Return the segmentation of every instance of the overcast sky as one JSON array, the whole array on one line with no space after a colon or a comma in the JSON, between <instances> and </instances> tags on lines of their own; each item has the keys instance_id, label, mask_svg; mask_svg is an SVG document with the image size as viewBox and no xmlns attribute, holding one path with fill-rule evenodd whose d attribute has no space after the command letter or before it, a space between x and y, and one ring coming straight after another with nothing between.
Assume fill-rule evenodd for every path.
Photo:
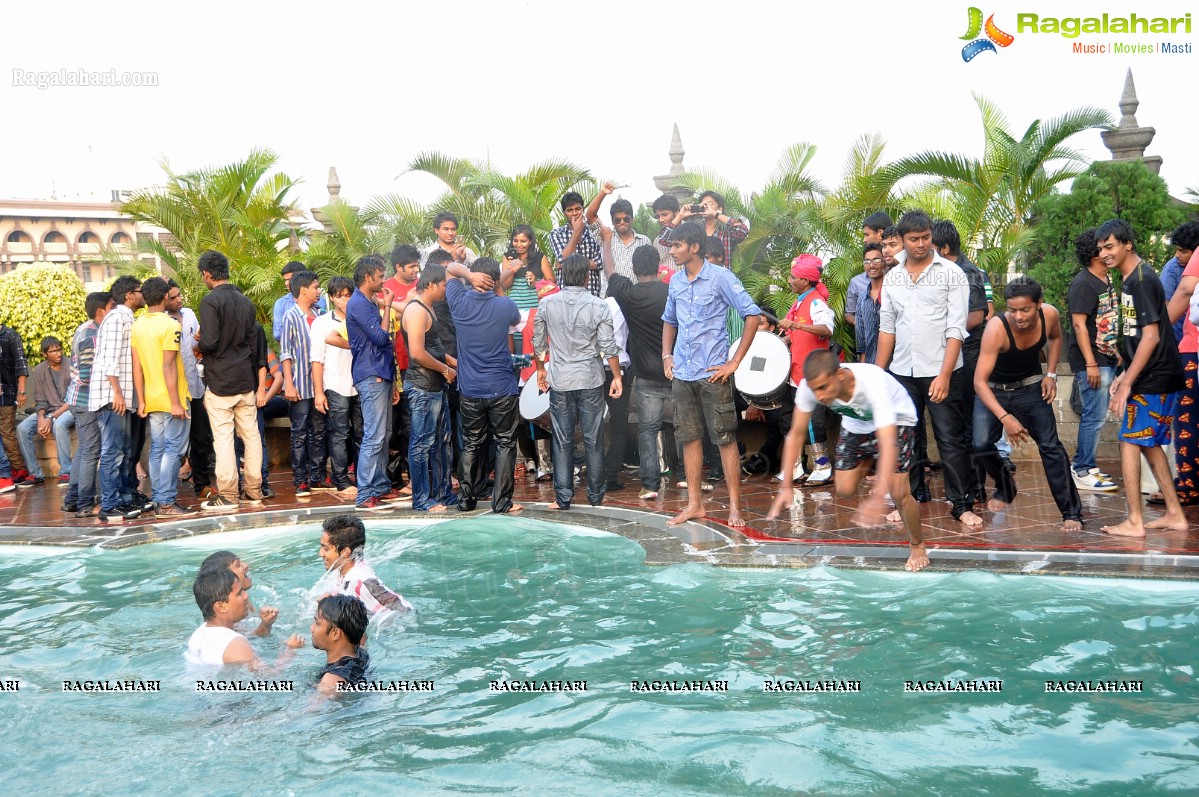
<instances>
[{"instance_id":1,"label":"overcast sky","mask_svg":"<svg viewBox=\"0 0 1199 797\"><path fill-rule=\"evenodd\" d=\"M1117 114L1126 69L1135 70L1140 124L1158 129L1148 153L1164 157L1163 175L1175 197L1199 183L1192 82L1199 69L1198 55L1084 55L1071 53L1072 40L1053 34L1017 34L1016 12L1058 17L1110 15L1180 16L1197 8L1193 2L1150 0L1146 3L1006 2L979 7L1016 40L1008 47L962 61L970 2L900 3L871 0L807 5L752 0L670 3L465 2L368 4L340 2L162 4L132 1L116 4L6 5L5 72L69 69L156 72L158 87L34 88L3 80L6 155L0 163L1 197L107 199L111 190L161 184L164 157L178 171L236 161L257 145L278 152L282 170L298 180L301 207L324 205L328 167L337 166L345 198L360 205L379 193L397 192L426 201L437 195L436 180L402 172L415 154L432 150L491 162L502 171L517 172L549 156L562 156L630 187L622 193L638 203L658 195L651 178L667 171L671 124L679 123L689 168L708 167L749 191L763 184L784 147L802 140L818 145L814 174L834 187L852 142L865 131L882 133L890 159L930 148L980 156L983 134L971 93L979 92L1002 106L1018 135L1031 121L1090 104ZM1080 36L1082 43L1199 43L1199 35ZM1108 158L1096 131L1072 142L1092 158Z\"/></svg>"}]
</instances>

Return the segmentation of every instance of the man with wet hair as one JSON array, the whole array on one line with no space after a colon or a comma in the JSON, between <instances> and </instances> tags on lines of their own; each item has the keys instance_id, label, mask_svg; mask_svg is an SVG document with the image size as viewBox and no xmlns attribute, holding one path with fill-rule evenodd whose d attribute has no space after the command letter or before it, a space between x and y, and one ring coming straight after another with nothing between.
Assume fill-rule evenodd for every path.
<instances>
[{"instance_id":1,"label":"man with wet hair","mask_svg":"<svg viewBox=\"0 0 1199 797\"><path fill-rule=\"evenodd\" d=\"M973 381L978 400L973 411L974 459L995 482L998 488L986 507L993 512L1003 511L1016 495L1016 487L1011 473L1004 468L994 445L1003 431L1014 444L1030 440L1037 445L1050 491L1063 518L1062 531L1082 531L1081 505L1064 447L1059 440L1052 404L1057 394L1057 365L1061 355L1062 337L1059 313L1056 308L1042 303L1042 288L1035 280L1021 276L1009 282L1005 289L1006 311L987 322ZM1041 372L1040 353L1048 345L1046 374Z\"/></svg>"},{"instance_id":2,"label":"man with wet hair","mask_svg":"<svg viewBox=\"0 0 1199 797\"><path fill-rule=\"evenodd\" d=\"M359 518L350 514L331 516L323 522L318 552L327 572L336 570L338 590L341 594L352 595L360 599L372 614L390 610L401 614L412 611L413 607L400 595L383 585L373 569L364 560L364 550L366 542L365 527Z\"/></svg>"},{"instance_id":3,"label":"man with wet hair","mask_svg":"<svg viewBox=\"0 0 1199 797\"><path fill-rule=\"evenodd\" d=\"M253 580L250 575L250 567L233 552L225 549L211 554L203 560L200 566L200 571L228 569L239 579L242 589L247 592L253 587ZM264 605L258 612L260 622L256 626L253 632L255 636L268 636L279 614L278 608ZM247 612L251 614L255 612L255 607L247 596Z\"/></svg>"},{"instance_id":4,"label":"man with wet hair","mask_svg":"<svg viewBox=\"0 0 1199 797\"><path fill-rule=\"evenodd\" d=\"M879 475L868 497L862 501L851 522L860 526L878 526L885 521L885 499L889 492L910 538L910 554L904 569L911 571L922 570L929 562L923 539L919 507L913 498L907 471L914 466L916 410L906 390L895 378L876 365L863 363L841 364L835 354L828 350L811 351L803 363L803 378L796 392L794 414L783 450L783 482L766 518L775 518L794 501L792 471L805 441L811 414L818 404L843 417L836 448L835 491L841 498L856 495L861 481L873 468Z\"/></svg>"},{"instance_id":5,"label":"man with wet hair","mask_svg":"<svg viewBox=\"0 0 1199 797\"><path fill-rule=\"evenodd\" d=\"M359 599L351 595L328 595L319 600L311 627L312 647L326 653L326 663L317 675L317 689L328 694L337 693L339 684L357 685L364 682L366 670L369 666L369 656L363 644L369 619L365 604Z\"/></svg>"},{"instance_id":6,"label":"man with wet hair","mask_svg":"<svg viewBox=\"0 0 1199 797\"><path fill-rule=\"evenodd\" d=\"M1144 537L1149 529L1187 531L1188 523L1182 511L1164 448L1169 443L1180 391L1185 387L1184 375L1168 314L1165 295L1157 275L1138 255L1133 228L1123 219L1112 219L1101 225L1095 235L1100 257L1108 269L1118 269L1122 275L1120 320L1121 328L1120 344L1124 371L1112 381L1109 409L1122 419L1120 434L1121 463L1128 514L1127 518L1118 524L1103 527L1103 531L1117 536ZM1161 491L1166 508L1165 515L1148 522L1144 522L1140 484L1142 452L1148 462Z\"/></svg>"},{"instance_id":7,"label":"man with wet hair","mask_svg":"<svg viewBox=\"0 0 1199 797\"><path fill-rule=\"evenodd\" d=\"M202 568L193 583L193 595L205 621L189 638L185 658L190 664L216 667L235 664L248 664L254 669L261 664L249 641L234 629L234 625L246 617L249 610L249 601L240 578L228 568ZM292 635L285 643L286 649L280 658L280 663L285 662L304 641L299 635Z\"/></svg>"}]
</instances>

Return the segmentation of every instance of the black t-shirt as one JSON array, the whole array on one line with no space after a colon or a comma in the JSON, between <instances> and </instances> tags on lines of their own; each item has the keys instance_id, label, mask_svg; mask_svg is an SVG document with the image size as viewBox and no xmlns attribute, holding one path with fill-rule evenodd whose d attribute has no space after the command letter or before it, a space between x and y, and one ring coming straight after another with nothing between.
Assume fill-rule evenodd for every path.
<instances>
[{"instance_id":1,"label":"black t-shirt","mask_svg":"<svg viewBox=\"0 0 1199 797\"><path fill-rule=\"evenodd\" d=\"M404 386L418 388L427 392L439 392L445 385L445 379L441 372L431 370L419 364L410 357L409 367L404 371ZM439 333L443 326L441 317L414 297L408 306L416 305L429 316L431 323L425 333L424 342L425 351L435 360L445 364L445 351ZM407 332L401 324L401 333L406 349L410 350Z\"/></svg>"},{"instance_id":2,"label":"black t-shirt","mask_svg":"<svg viewBox=\"0 0 1199 797\"><path fill-rule=\"evenodd\" d=\"M1121 351L1126 369L1133 360L1142 339L1142 330L1146 325L1157 324L1159 340L1146 366L1132 386L1131 394L1163 394L1175 392L1186 386L1177 346L1168 316L1164 291L1158 277L1147 264L1141 261L1123 281L1121 299Z\"/></svg>"},{"instance_id":3,"label":"black t-shirt","mask_svg":"<svg viewBox=\"0 0 1199 797\"><path fill-rule=\"evenodd\" d=\"M966 275L969 288L968 309L968 314L981 310L985 313L988 309L985 284L986 279L982 271L963 255L959 255L957 264ZM967 334L961 349L966 357L972 355L976 359L981 347L982 336L986 326L985 320Z\"/></svg>"},{"instance_id":4,"label":"black t-shirt","mask_svg":"<svg viewBox=\"0 0 1199 797\"><path fill-rule=\"evenodd\" d=\"M1071 330L1067 352L1067 359L1072 371L1076 373L1085 371L1086 361L1073 330L1072 319L1073 314L1086 314L1086 329L1095 362L1102 367L1113 367L1118 363L1115 354L1109 347L1116 345L1117 317L1116 291L1111 284L1099 278L1084 268L1073 280L1068 288L1067 305ZM1104 349L1109 349L1109 353L1105 353Z\"/></svg>"},{"instance_id":5,"label":"black t-shirt","mask_svg":"<svg viewBox=\"0 0 1199 797\"><path fill-rule=\"evenodd\" d=\"M614 274L609 278L608 295L615 298L623 313L629 330L628 350L634 375L639 378L662 383L666 382L661 356L663 324L662 317L667 299L668 285L656 279L650 282L633 282L623 275Z\"/></svg>"},{"instance_id":6,"label":"black t-shirt","mask_svg":"<svg viewBox=\"0 0 1199 797\"><path fill-rule=\"evenodd\" d=\"M326 664L317 675L317 683L321 680L325 674L331 673L343 679L350 684L355 685L366 681L365 674L369 664L369 656L365 648L359 647L356 656L343 656L338 661Z\"/></svg>"}]
</instances>

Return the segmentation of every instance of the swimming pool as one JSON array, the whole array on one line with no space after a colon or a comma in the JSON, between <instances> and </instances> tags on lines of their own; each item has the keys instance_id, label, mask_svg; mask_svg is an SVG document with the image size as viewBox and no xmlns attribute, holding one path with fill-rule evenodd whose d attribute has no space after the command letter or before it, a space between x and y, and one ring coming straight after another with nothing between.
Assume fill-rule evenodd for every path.
<instances>
[{"instance_id":1,"label":"swimming pool","mask_svg":"<svg viewBox=\"0 0 1199 797\"><path fill-rule=\"evenodd\" d=\"M432 525L370 524L366 553L383 580L417 605L419 620L387 627L369 639L375 680L433 680L433 692L348 695L321 704L308 688L324 654L305 648L275 680L293 680L295 693L198 693L181 657L187 637L201 620L189 590L199 561L216 549L231 548L252 565L254 603L278 605L282 614L272 638L256 645L269 662L290 632L308 633L309 589L321 574L316 527L212 535L118 551L7 549L0 561L0 679L21 679L19 692L0 692L8 733L0 754L5 793L132 794L163 788L189 794L669 794L1194 794L1199 788L1198 585L1189 583L832 570L736 570L699 565L647 568L640 547L621 536L523 519L481 517ZM160 680L159 693L63 693L62 680ZM1142 682L1142 692L1045 692L1047 682ZM493 692L491 681L586 682L586 691ZM861 691L793 692L803 681L858 685ZM700 685L700 689L633 692L633 682L656 682ZM1003 691L927 691L982 684L998 680Z\"/></svg>"}]
</instances>

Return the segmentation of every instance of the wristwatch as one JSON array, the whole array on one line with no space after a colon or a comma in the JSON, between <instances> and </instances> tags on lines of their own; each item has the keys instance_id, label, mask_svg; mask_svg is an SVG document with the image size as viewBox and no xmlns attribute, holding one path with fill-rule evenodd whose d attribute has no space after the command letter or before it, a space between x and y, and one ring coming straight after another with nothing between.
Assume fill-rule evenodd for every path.
<instances>
[{"instance_id":1,"label":"wristwatch","mask_svg":"<svg viewBox=\"0 0 1199 797\"><path fill-rule=\"evenodd\" d=\"M1058 373L1046 373L1043 378L1048 378L1053 380L1056 382L1058 378Z\"/></svg>"}]
</instances>

